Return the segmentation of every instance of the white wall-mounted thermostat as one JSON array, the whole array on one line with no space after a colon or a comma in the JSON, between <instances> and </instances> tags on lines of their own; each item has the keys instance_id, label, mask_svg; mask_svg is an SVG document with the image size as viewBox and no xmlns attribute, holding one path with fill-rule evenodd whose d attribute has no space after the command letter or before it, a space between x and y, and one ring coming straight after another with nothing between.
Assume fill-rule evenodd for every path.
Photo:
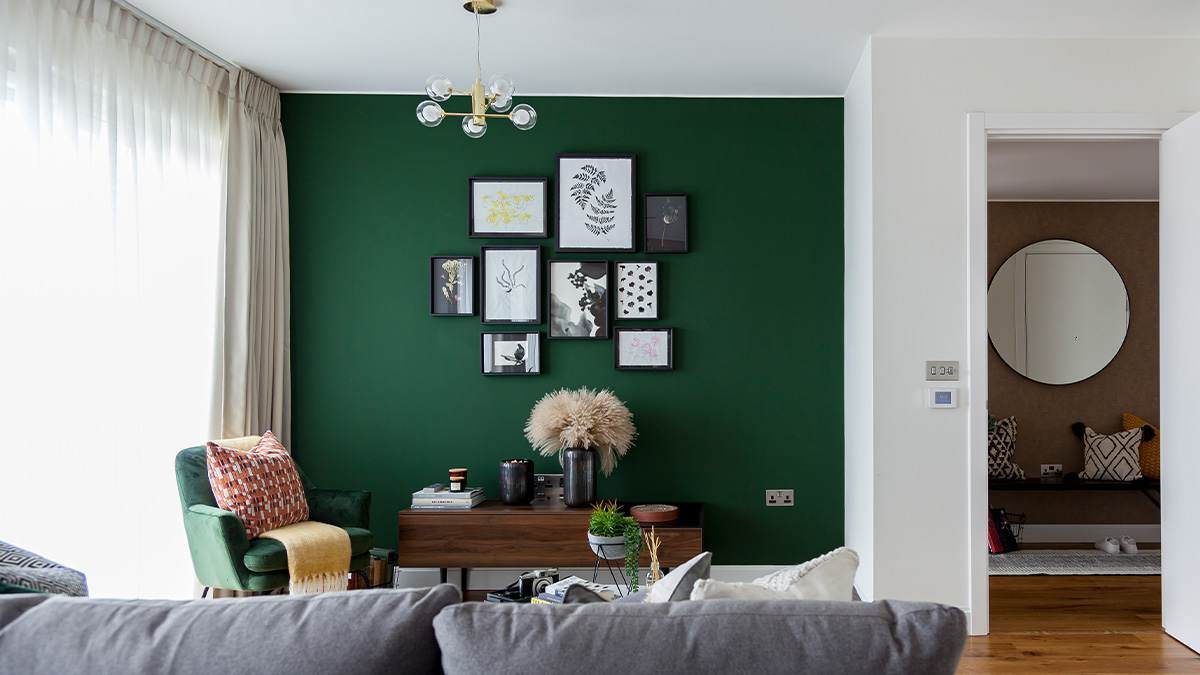
<instances>
[{"instance_id":1,"label":"white wall-mounted thermostat","mask_svg":"<svg viewBox=\"0 0 1200 675\"><path fill-rule=\"evenodd\" d=\"M927 407L932 408L958 408L958 389L951 387L930 387L927 391Z\"/></svg>"}]
</instances>

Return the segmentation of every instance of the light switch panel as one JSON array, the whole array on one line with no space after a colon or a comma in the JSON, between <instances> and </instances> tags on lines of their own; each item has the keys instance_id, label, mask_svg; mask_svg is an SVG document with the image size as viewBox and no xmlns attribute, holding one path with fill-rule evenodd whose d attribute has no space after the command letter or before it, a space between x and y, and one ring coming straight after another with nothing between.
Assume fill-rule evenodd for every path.
<instances>
[{"instance_id":1,"label":"light switch panel","mask_svg":"<svg viewBox=\"0 0 1200 675\"><path fill-rule=\"evenodd\" d=\"M925 374L926 381L955 381L959 380L959 361L926 361Z\"/></svg>"}]
</instances>

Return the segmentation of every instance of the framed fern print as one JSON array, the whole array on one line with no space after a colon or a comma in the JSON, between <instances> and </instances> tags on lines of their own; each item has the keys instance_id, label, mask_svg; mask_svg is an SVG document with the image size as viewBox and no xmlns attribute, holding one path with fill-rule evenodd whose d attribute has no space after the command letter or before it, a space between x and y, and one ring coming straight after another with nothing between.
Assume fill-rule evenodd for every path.
<instances>
[{"instance_id":1,"label":"framed fern print","mask_svg":"<svg viewBox=\"0 0 1200 675\"><path fill-rule=\"evenodd\" d=\"M560 154L556 154L556 178L557 252L632 252L636 251L634 218L635 212L635 154Z\"/></svg>"},{"instance_id":2,"label":"framed fern print","mask_svg":"<svg viewBox=\"0 0 1200 675\"><path fill-rule=\"evenodd\" d=\"M469 179L469 238L548 238L547 195L547 178L484 178L474 177Z\"/></svg>"}]
</instances>

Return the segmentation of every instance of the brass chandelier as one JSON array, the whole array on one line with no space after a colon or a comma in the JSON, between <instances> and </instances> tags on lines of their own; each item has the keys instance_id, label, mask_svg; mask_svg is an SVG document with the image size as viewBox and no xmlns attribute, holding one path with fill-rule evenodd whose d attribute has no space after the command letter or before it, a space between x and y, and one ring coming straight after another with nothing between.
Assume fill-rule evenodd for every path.
<instances>
[{"instance_id":1,"label":"brass chandelier","mask_svg":"<svg viewBox=\"0 0 1200 675\"><path fill-rule=\"evenodd\" d=\"M514 85L511 77L501 73L493 74L486 85L482 84L479 51L479 15L495 13L496 7L492 0L472 0L464 4L464 8L475 15L477 34L477 76L470 92L453 89L450 80L443 75L431 75L426 82L426 92L431 100L422 101L416 108L417 119L427 127L437 127L447 116L463 118L462 128L470 138L481 138L487 131L487 118L508 118L519 130L529 130L535 126L537 119L536 111L528 104L513 105ZM471 113L446 112L438 103L450 98L454 94L471 96ZM495 112L488 114L489 108Z\"/></svg>"}]
</instances>

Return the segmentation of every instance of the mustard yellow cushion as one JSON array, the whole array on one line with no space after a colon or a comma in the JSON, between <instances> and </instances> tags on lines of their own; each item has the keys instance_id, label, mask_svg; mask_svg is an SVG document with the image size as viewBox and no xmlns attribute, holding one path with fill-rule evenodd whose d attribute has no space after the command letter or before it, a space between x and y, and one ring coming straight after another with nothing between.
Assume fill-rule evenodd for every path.
<instances>
[{"instance_id":1,"label":"mustard yellow cushion","mask_svg":"<svg viewBox=\"0 0 1200 675\"><path fill-rule=\"evenodd\" d=\"M1140 470L1145 478L1160 479L1160 432L1155 426L1149 425L1154 431L1154 438L1148 441L1143 441L1140 446L1139 453ZM1123 414L1123 429L1128 430L1144 427L1149 424L1133 414Z\"/></svg>"}]
</instances>

